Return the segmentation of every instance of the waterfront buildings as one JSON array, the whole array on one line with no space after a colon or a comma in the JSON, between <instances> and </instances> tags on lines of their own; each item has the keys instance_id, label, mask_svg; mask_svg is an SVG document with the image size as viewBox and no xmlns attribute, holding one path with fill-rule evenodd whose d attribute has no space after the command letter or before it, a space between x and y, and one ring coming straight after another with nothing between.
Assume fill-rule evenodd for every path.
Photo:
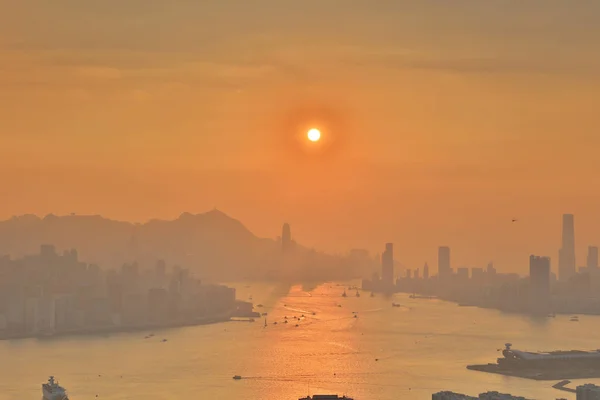
<instances>
[{"instance_id":1,"label":"waterfront buildings","mask_svg":"<svg viewBox=\"0 0 600 400\"><path fill-rule=\"evenodd\" d=\"M577 387L576 390L576 400L600 400L600 387L593 384L585 384Z\"/></svg>"},{"instance_id":2,"label":"waterfront buildings","mask_svg":"<svg viewBox=\"0 0 600 400\"><path fill-rule=\"evenodd\" d=\"M385 290L393 288L394 284L394 254L393 243L387 243L384 251L381 257L381 275L382 285Z\"/></svg>"},{"instance_id":3,"label":"waterfront buildings","mask_svg":"<svg viewBox=\"0 0 600 400\"><path fill-rule=\"evenodd\" d=\"M529 283L530 305L532 312L546 312L550 304L550 258L531 255L529 262Z\"/></svg>"},{"instance_id":4,"label":"waterfront buildings","mask_svg":"<svg viewBox=\"0 0 600 400\"><path fill-rule=\"evenodd\" d=\"M224 318L236 312L247 311L235 299L235 289L217 285L207 285L192 277L188 270L176 266L168 273L165 261L158 261L154 268L141 269L137 263L123 265L120 270L103 271L97 266L80 262L76 250L65 251L61 256L52 245L43 245L39 254L13 260L4 256L0 261L0 337L12 337L44 335L66 332L75 332L87 330L129 328L150 325L157 326L192 323L204 318Z\"/></svg>"},{"instance_id":5,"label":"waterfront buildings","mask_svg":"<svg viewBox=\"0 0 600 400\"><path fill-rule=\"evenodd\" d=\"M447 280L451 278L452 272L450 261L450 248L446 246L442 246L438 248L438 275L441 280Z\"/></svg>"},{"instance_id":6,"label":"waterfront buildings","mask_svg":"<svg viewBox=\"0 0 600 400\"><path fill-rule=\"evenodd\" d=\"M432 395L432 400L493 400L527 400L526 398L518 396L514 396L509 394L504 394L494 391L482 393L477 397L452 392L448 391L442 391L444 392L439 392Z\"/></svg>"},{"instance_id":7,"label":"waterfront buildings","mask_svg":"<svg viewBox=\"0 0 600 400\"><path fill-rule=\"evenodd\" d=\"M562 222L562 245L559 251L559 280L563 282L569 281L576 273L575 248L574 216L573 214L572 214L564 214Z\"/></svg>"},{"instance_id":8,"label":"waterfront buildings","mask_svg":"<svg viewBox=\"0 0 600 400\"><path fill-rule=\"evenodd\" d=\"M597 270L598 268L599 256L598 247L594 246L589 246L588 249L587 259L586 266L589 272L590 271Z\"/></svg>"}]
</instances>

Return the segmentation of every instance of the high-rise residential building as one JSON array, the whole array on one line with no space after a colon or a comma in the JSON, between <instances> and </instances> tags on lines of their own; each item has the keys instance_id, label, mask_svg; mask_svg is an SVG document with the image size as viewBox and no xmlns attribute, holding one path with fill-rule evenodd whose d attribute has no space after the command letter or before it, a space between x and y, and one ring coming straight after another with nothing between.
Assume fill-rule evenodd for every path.
<instances>
[{"instance_id":1,"label":"high-rise residential building","mask_svg":"<svg viewBox=\"0 0 600 400\"><path fill-rule=\"evenodd\" d=\"M480 284L484 283L485 279L485 275L484 270L483 268L472 268L471 271L471 280L476 283Z\"/></svg>"},{"instance_id":2,"label":"high-rise residential building","mask_svg":"<svg viewBox=\"0 0 600 400\"><path fill-rule=\"evenodd\" d=\"M575 249L574 217L573 214L564 214L562 224L562 245L559 251L559 281L568 281L572 276L576 274Z\"/></svg>"},{"instance_id":3,"label":"high-rise residential building","mask_svg":"<svg viewBox=\"0 0 600 400\"><path fill-rule=\"evenodd\" d=\"M531 255L530 258L530 271L529 275L530 285L530 303L531 311L538 312L543 312L548 308L550 300L550 258Z\"/></svg>"},{"instance_id":4,"label":"high-rise residential building","mask_svg":"<svg viewBox=\"0 0 600 400\"><path fill-rule=\"evenodd\" d=\"M441 279L446 279L450 277L452 273L450 262L450 248L446 246L442 246L438 248L438 277Z\"/></svg>"},{"instance_id":5,"label":"high-rise residential building","mask_svg":"<svg viewBox=\"0 0 600 400\"><path fill-rule=\"evenodd\" d=\"M598 255L599 255L598 251L598 247L594 246L589 246L588 248L587 261L586 265L589 271L590 270L598 269L598 260L599 262Z\"/></svg>"},{"instance_id":6,"label":"high-rise residential building","mask_svg":"<svg viewBox=\"0 0 600 400\"><path fill-rule=\"evenodd\" d=\"M284 223L282 230L282 235L281 239L282 243L282 250L284 253L288 252L291 246L292 237L291 236L291 228L289 224L288 223Z\"/></svg>"},{"instance_id":7,"label":"high-rise residential building","mask_svg":"<svg viewBox=\"0 0 600 400\"><path fill-rule=\"evenodd\" d=\"M577 386L576 391L576 400L600 400L600 387L593 384L586 384Z\"/></svg>"},{"instance_id":8,"label":"high-rise residential building","mask_svg":"<svg viewBox=\"0 0 600 400\"><path fill-rule=\"evenodd\" d=\"M387 288L393 286L394 282L394 264L393 243L387 243L386 248L381 257L382 269L382 275L381 273L382 280L382 284Z\"/></svg>"},{"instance_id":9,"label":"high-rise residential building","mask_svg":"<svg viewBox=\"0 0 600 400\"><path fill-rule=\"evenodd\" d=\"M461 281L468 281L469 277L469 268L465 267L461 267L457 269L457 273L456 277Z\"/></svg>"},{"instance_id":10,"label":"high-rise residential building","mask_svg":"<svg viewBox=\"0 0 600 400\"><path fill-rule=\"evenodd\" d=\"M429 277L429 267L427 263L426 262L423 268L423 277L424 279L428 279Z\"/></svg>"}]
</instances>

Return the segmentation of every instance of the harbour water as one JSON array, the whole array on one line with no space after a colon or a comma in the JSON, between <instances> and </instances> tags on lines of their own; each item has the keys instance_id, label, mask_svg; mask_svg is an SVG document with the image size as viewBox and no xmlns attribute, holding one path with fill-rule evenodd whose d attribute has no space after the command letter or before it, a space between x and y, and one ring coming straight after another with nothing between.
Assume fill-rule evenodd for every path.
<instances>
[{"instance_id":1,"label":"harbour water","mask_svg":"<svg viewBox=\"0 0 600 400\"><path fill-rule=\"evenodd\" d=\"M591 349L600 348L600 341L596 334L600 327L600 316L581 316L578 322L571 322L568 315L552 318L534 318L491 310L466 307L433 299L410 299L408 295L398 294L391 297L363 293L358 297L348 287L352 283L289 286L256 283L235 285L242 300L252 296L254 303L265 305L259 311L268 313L266 328L263 319L252 322L235 322L155 331L153 337L145 338L150 332L125 333L0 341L0 400L40 399L40 385L52 374L69 390L71 400L96 399L123 400L127 399L160 400L217 399L294 400L309 393L330 393L347 394L359 400L429 399L435 391L450 390L475 395L483 391L494 390L537 399L574 398L571 394L557 391L551 387L555 382L540 382L466 370L465 365L492 362L501 354L497 350L507 342L522 350ZM233 375L242 375L242 380L232 380ZM349 297L340 296L345 288ZM599 385L600 380L585 380ZM572 387L583 382L573 380ZM401 307L391 307L394 301Z\"/></svg>"}]
</instances>

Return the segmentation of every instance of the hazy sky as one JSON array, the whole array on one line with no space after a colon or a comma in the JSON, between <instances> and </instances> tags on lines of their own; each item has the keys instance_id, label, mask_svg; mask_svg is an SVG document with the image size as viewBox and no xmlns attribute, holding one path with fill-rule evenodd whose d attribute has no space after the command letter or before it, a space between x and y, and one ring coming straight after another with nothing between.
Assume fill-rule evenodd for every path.
<instances>
[{"instance_id":1,"label":"hazy sky","mask_svg":"<svg viewBox=\"0 0 600 400\"><path fill-rule=\"evenodd\" d=\"M400 0L179 0L0 0L0 219L23 213L99 213L111 218L142 221L152 218L174 218L184 211L203 212L215 206L245 223L256 235L277 236L283 220L292 223L292 233L300 242L330 251L344 251L353 246L381 250L385 241L395 241L398 259L411 266L434 263L437 245L448 244L453 248L453 266L481 266L492 258L500 269L524 270L529 252L552 256L556 267L561 212L575 212L579 263L583 264L586 244L600 244L600 20L599 0L435 0L404 1ZM311 124L323 129L324 145L312 151L294 136Z\"/></svg>"}]
</instances>

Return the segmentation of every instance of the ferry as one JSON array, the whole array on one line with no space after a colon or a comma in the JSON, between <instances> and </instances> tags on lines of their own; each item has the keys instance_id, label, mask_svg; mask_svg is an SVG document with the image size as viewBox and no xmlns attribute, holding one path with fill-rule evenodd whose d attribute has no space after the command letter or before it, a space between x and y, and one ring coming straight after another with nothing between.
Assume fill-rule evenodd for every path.
<instances>
[{"instance_id":1,"label":"ferry","mask_svg":"<svg viewBox=\"0 0 600 400\"><path fill-rule=\"evenodd\" d=\"M54 376L50 376L47 383L42 384L42 388L43 396L42 400L68 400L68 395L67 397L66 389L59 385L58 381L54 380Z\"/></svg>"},{"instance_id":2,"label":"ferry","mask_svg":"<svg viewBox=\"0 0 600 400\"><path fill-rule=\"evenodd\" d=\"M335 395L329 394L316 394L311 397L311 396L304 397L297 400L353 400L353 399L344 395L344 396Z\"/></svg>"},{"instance_id":3,"label":"ferry","mask_svg":"<svg viewBox=\"0 0 600 400\"><path fill-rule=\"evenodd\" d=\"M234 375L233 378L235 380L240 380L243 378L239 375Z\"/></svg>"}]
</instances>

